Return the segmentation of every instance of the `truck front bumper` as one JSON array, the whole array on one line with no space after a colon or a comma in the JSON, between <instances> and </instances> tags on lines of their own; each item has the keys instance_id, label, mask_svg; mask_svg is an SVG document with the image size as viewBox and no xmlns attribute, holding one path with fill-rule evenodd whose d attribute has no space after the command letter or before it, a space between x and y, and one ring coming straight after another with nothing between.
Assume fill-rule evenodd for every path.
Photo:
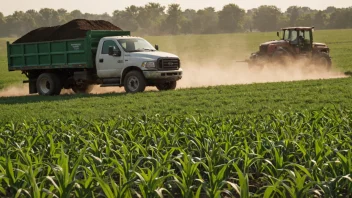
<instances>
[{"instance_id":1,"label":"truck front bumper","mask_svg":"<svg viewBox=\"0 0 352 198\"><path fill-rule=\"evenodd\" d=\"M152 81L176 81L182 79L183 70L181 69L177 70L167 71L143 71L143 73L146 79Z\"/></svg>"}]
</instances>

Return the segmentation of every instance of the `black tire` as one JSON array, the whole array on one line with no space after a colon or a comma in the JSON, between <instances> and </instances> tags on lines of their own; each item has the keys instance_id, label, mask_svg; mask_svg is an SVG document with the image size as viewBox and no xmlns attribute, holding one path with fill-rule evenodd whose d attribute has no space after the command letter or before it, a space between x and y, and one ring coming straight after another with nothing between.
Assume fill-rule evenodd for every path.
<instances>
[{"instance_id":1,"label":"black tire","mask_svg":"<svg viewBox=\"0 0 352 198\"><path fill-rule=\"evenodd\" d=\"M143 92L145 89L146 85L146 81L143 75L140 71L129 71L124 78L124 88L127 93L132 93Z\"/></svg>"},{"instance_id":2,"label":"black tire","mask_svg":"<svg viewBox=\"0 0 352 198\"><path fill-rule=\"evenodd\" d=\"M61 92L63 88L63 83L59 76L55 74L53 74L53 76L56 86L55 95L60 95Z\"/></svg>"},{"instance_id":3,"label":"black tire","mask_svg":"<svg viewBox=\"0 0 352 198\"><path fill-rule=\"evenodd\" d=\"M93 86L88 84L83 84L81 85L74 85L72 86L72 90L77 94L88 94L93 90Z\"/></svg>"},{"instance_id":4,"label":"black tire","mask_svg":"<svg viewBox=\"0 0 352 198\"><path fill-rule=\"evenodd\" d=\"M174 90L176 89L177 83L176 81L172 81L170 82L160 83L156 85L156 86L159 91Z\"/></svg>"},{"instance_id":5,"label":"black tire","mask_svg":"<svg viewBox=\"0 0 352 198\"><path fill-rule=\"evenodd\" d=\"M62 87L62 84L60 79L56 74L52 73L42 73L38 78L36 82L36 87L39 94L40 95L59 95L61 91Z\"/></svg>"},{"instance_id":6,"label":"black tire","mask_svg":"<svg viewBox=\"0 0 352 198\"><path fill-rule=\"evenodd\" d=\"M320 52L316 54L313 57L313 64L318 67L323 68L327 70L330 70L332 66L332 61L330 55L325 52Z\"/></svg>"}]
</instances>

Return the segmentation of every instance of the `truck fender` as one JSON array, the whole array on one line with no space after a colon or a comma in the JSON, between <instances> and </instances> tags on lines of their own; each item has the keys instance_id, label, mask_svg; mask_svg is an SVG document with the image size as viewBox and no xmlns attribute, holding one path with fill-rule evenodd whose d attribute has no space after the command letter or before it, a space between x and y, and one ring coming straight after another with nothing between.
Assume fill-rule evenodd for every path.
<instances>
[{"instance_id":1,"label":"truck fender","mask_svg":"<svg viewBox=\"0 0 352 198\"><path fill-rule=\"evenodd\" d=\"M138 67L136 66L131 66L124 68L122 71L120 83L123 84L124 80L125 77L127 73L134 70L139 71L143 74L142 70Z\"/></svg>"}]
</instances>

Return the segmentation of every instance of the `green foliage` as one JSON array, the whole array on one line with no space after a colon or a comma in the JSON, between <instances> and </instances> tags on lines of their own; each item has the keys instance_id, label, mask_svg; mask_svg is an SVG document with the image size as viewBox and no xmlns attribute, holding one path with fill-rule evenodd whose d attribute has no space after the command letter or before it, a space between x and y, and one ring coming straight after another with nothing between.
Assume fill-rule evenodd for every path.
<instances>
[{"instance_id":1,"label":"green foliage","mask_svg":"<svg viewBox=\"0 0 352 198\"><path fill-rule=\"evenodd\" d=\"M266 32L269 31L274 31L281 27L278 27L280 17L282 14L280 10L280 9L275 6L261 6L254 12L253 21L254 27L255 27L260 31Z\"/></svg>"},{"instance_id":2,"label":"green foliage","mask_svg":"<svg viewBox=\"0 0 352 198\"><path fill-rule=\"evenodd\" d=\"M184 21L185 20L183 15L182 14L181 8L179 4L172 4L168 6L167 13L167 17L164 22L163 20L162 28L162 32L168 34L179 34L181 30L181 25Z\"/></svg>"},{"instance_id":3,"label":"green foliage","mask_svg":"<svg viewBox=\"0 0 352 198\"><path fill-rule=\"evenodd\" d=\"M241 9L238 5L234 4L231 4L224 6L222 10L219 13L219 26L222 31L228 33L235 32L239 32L243 30L243 23L245 14L245 10Z\"/></svg>"},{"instance_id":4,"label":"green foliage","mask_svg":"<svg viewBox=\"0 0 352 198\"><path fill-rule=\"evenodd\" d=\"M26 122L0 122L0 197L95 197L103 195L107 197L226 197L350 197L352 190L352 136L350 126L352 119L351 112L347 110L331 109L323 109L318 111L289 112L285 113L276 112L262 116L253 115L216 117L212 116L156 116L119 117L97 120L41 120Z\"/></svg>"},{"instance_id":5,"label":"green foliage","mask_svg":"<svg viewBox=\"0 0 352 198\"><path fill-rule=\"evenodd\" d=\"M150 3L142 7L141 6L137 17L137 19L138 23L142 29L143 29L150 34L155 35L159 33L159 31L163 18L165 7L157 3ZM118 24L120 23L115 23Z\"/></svg>"},{"instance_id":6,"label":"green foliage","mask_svg":"<svg viewBox=\"0 0 352 198\"><path fill-rule=\"evenodd\" d=\"M149 3L143 6L131 6L127 7L123 10L116 10L112 13L95 14L83 13L79 10L74 10L70 12L64 9L60 9L56 10L48 8L43 8L38 11L34 10L29 10L25 12L18 11L8 16L3 16L0 12L0 37L16 36L18 37L38 27L59 25L74 19L81 18L93 20L104 20L109 21L122 28L143 35L182 34L207 34L261 31L275 31L284 26L314 26L319 29L352 28L352 8L341 8L329 7L324 10L316 10L305 7L291 6L285 11L281 11L277 7L269 5L265 5L255 8L246 11L235 4L230 4L224 5L222 10L216 12L214 7L209 7L199 10L183 9L177 4L170 4L167 9L159 3Z\"/></svg>"}]
</instances>

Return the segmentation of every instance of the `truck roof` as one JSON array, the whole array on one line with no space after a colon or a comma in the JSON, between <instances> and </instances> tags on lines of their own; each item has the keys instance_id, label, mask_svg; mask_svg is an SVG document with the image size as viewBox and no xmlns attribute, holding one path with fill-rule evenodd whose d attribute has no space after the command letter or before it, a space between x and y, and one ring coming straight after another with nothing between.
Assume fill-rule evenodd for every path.
<instances>
[{"instance_id":1,"label":"truck roof","mask_svg":"<svg viewBox=\"0 0 352 198\"><path fill-rule=\"evenodd\" d=\"M311 30L315 28L313 27L285 27L287 28L282 28L282 30Z\"/></svg>"},{"instance_id":2,"label":"truck roof","mask_svg":"<svg viewBox=\"0 0 352 198\"><path fill-rule=\"evenodd\" d=\"M141 37L129 36L109 36L107 37L103 37L106 39L130 39L139 38Z\"/></svg>"}]
</instances>

